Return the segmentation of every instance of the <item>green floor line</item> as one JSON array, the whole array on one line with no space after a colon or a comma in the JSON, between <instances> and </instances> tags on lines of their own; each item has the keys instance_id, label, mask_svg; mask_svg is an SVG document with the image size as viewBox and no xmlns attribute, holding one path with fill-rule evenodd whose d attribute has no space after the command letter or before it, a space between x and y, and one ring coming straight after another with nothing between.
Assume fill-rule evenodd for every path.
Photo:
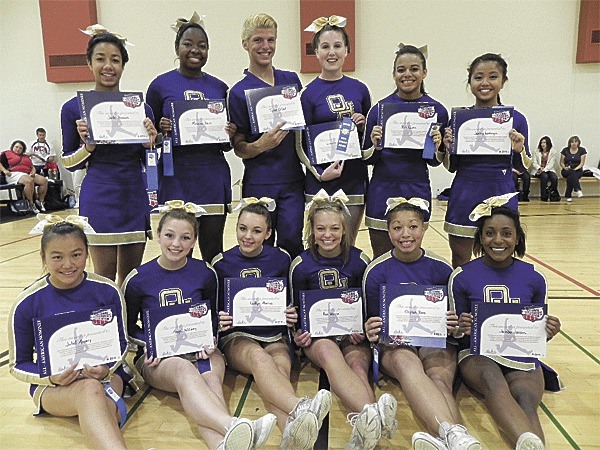
<instances>
[{"instance_id":1,"label":"green floor line","mask_svg":"<svg viewBox=\"0 0 600 450\"><path fill-rule=\"evenodd\" d=\"M541 408L548 417L553 423L558 430L560 431L563 436L569 443L573 448L577 450L581 450L581 448L573 439L563 427L553 414L550 411L542 401L540 404Z\"/></svg>"},{"instance_id":2,"label":"green floor line","mask_svg":"<svg viewBox=\"0 0 600 450\"><path fill-rule=\"evenodd\" d=\"M592 354L586 349L577 342L563 331L561 330L558 332L562 335L569 341L578 348L595 362L600 365L600 360Z\"/></svg>"},{"instance_id":3,"label":"green floor line","mask_svg":"<svg viewBox=\"0 0 600 450\"><path fill-rule=\"evenodd\" d=\"M234 413L234 417L239 417L246 400L253 381L253 376L249 376L240 399L238 403L238 405Z\"/></svg>"},{"instance_id":4,"label":"green floor line","mask_svg":"<svg viewBox=\"0 0 600 450\"><path fill-rule=\"evenodd\" d=\"M129 411L128 412L126 419L126 423L127 423L145 399L153 389L151 386L148 386L144 392Z\"/></svg>"}]
</instances>

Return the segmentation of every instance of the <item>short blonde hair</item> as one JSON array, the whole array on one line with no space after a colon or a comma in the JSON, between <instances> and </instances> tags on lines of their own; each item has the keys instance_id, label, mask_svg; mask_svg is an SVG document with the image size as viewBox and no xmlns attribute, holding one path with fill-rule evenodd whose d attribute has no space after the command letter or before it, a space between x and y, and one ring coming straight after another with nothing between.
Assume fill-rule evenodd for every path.
<instances>
[{"instance_id":1,"label":"short blonde hair","mask_svg":"<svg viewBox=\"0 0 600 450\"><path fill-rule=\"evenodd\" d=\"M242 34L241 36L243 41L248 40L254 31L258 29L271 29L275 30L275 35L277 35L277 23L272 17L265 13L259 13L250 16L246 18L243 24Z\"/></svg>"}]
</instances>

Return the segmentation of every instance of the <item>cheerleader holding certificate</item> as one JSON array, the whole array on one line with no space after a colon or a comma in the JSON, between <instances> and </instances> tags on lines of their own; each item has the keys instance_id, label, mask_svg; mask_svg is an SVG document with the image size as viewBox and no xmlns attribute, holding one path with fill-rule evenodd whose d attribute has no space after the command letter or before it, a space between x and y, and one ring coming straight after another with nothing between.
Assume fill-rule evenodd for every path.
<instances>
[{"instance_id":1,"label":"cheerleader holding certificate","mask_svg":"<svg viewBox=\"0 0 600 450\"><path fill-rule=\"evenodd\" d=\"M385 215L387 198L391 196L409 198L415 197L422 198L431 203L431 190L428 166L439 166L445 155L437 150L441 148L443 130L448 121L448 112L443 105L429 96L425 90L424 81L428 73L425 53L426 47L420 48L410 45L400 44L395 57L392 75L396 86L395 92L380 101L369 111L363 145L364 151L363 157L367 163L373 165L373 174L367 195L366 217L365 222L368 227L374 257L378 257L393 248L389 238ZM413 112L395 113L388 122L398 121L403 135L395 139L392 148L391 138L383 139L385 132L388 137L392 131L391 125L379 124L379 117L381 108L411 108ZM437 123L437 129L431 131L431 135L418 138L411 134L416 122L420 122L422 128L425 124ZM430 155L423 154L425 144L434 144ZM425 223L429 222L430 210L425 213Z\"/></svg>"},{"instance_id":2,"label":"cheerleader holding certificate","mask_svg":"<svg viewBox=\"0 0 600 450\"><path fill-rule=\"evenodd\" d=\"M371 355L364 334L358 333L342 336L338 339L332 337L312 338L309 332L298 329L295 336L295 341L313 363L325 370L332 390L350 412L349 421L353 428L347 450L373 449L382 436L390 438L398 425L395 418L397 406L396 400L389 394L383 394L377 403L368 377ZM305 238L308 248L293 260L290 271L290 281L295 305L299 304L300 290L355 288L361 287L362 278L369 260L362 251L349 244L349 214L343 201L347 198L343 192L339 192L330 197L323 191L319 191L310 203L305 230Z\"/></svg>"},{"instance_id":3,"label":"cheerleader holding certificate","mask_svg":"<svg viewBox=\"0 0 600 450\"><path fill-rule=\"evenodd\" d=\"M503 205L507 204L507 197L494 197L477 206L470 216L477 225L475 237L474 253L478 258L456 269L451 276L449 286L450 301L459 316L459 332L465 334L460 343L459 369L462 380L468 386L482 395L491 415L516 449L544 449L544 436L537 411L544 389L543 365L535 358L470 355L469 342L473 324L472 307L473 302L513 303L543 307L547 300L547 287L545 278L533 266L518 259L514 255L521 257L525 254L525 234L521 226L519 215L516 211ZM561 324L558 318L546 315L546 336L549 341L559 332Z\"/></svg>"},{"instance_id":4,"label":"cheerleader holding certificate","mask_svg":"<svg viewBox=\"0 0 600 450\"><path fill-rule=\"evenodd\" d=\"M149 206L142 171L145 149L151 147L157 134L152 121L152 111L146 104L145 109L147 117L143 122L148 134L148 144L108 144L98 145L89 142L88 123L81 119L77 97L64 103L61 112L61 118L63 153L61 159L66 168L73 171L87 167L87 173L81 189L79 212L87 217L96 234L90 236L90 251L96 272L121 284L126 275L142 261L147 234L150 229ZM119 92L119 86L124 67L129 58L125 45L127 41L120 36L109 32L99 25L92 25L84 32L92 36L88 43L86 54L88 65L94 74L96 92Z\"/></svg>"},{"instance_id":5,"label":"cheerleader holding certificate","mask_svg":"<svg viewBox=\"0 0 600 450\"><path fill-rule=\"evenodd\" d=\"M297 313L295 307L288 307L285 312L287 320L287 327L232 327L233 318L224 311L219 311L220 336L219 345L225 355L229 366L242 373L252 375L266 406L276 415L283 436L281 449L311 449L317 438L318 428L329 411L331 403L331 394L325 390L319 391L313 399L297 397L290 380L291 362L287 329L297 323ZM274 200L265 197L242 199L239 206L240 211L236 228L237 246L217 256L212 262L221 286L220 301L222 310L224 295L224 282L227 277L245 278L287 277L291 259L284 250L264 244L271 233L271 212L276 206Z\"/></svg>"},{"instance_id":6,"label":"cheerleader holding certificate","mask_svg":"<svg viewBox=\"0 0 600 450\"><path fill-rule=\"evenodd\" d=\"M375 355L376 361L383 372L397 379L413 411L427 425L428 433L418 432L412 436L413 449L480 450L482 445L461 426L461 417L458 406L452 394L452 388L456 371L456 351L453 345L447 344L445 349L418 347L407 345L392 345L388 341L376 347ZM383 285L415 284L420 285L446 285L452 271L451 265L437 255L421 248L425 230L424 223L430 207L426 200L418 198L405 199L400 197L388 199L387 219L389 236L393 249L373 261L366 269L363 284L363 291L366 299L368 319L365 324L367 338L373 343L377 343L383 326L380 308L380 290ZM447 326L449 331L453 331L458 322L454 311L447 311Z\"/></svg>"},{"instance_id":7,"label":"cheerleader holding certificate","mask_svg":"<svg viewBox=\"0 0 600 450\"><path fill-rule=\"evenodd\" d=\"M469 261L472 254L476 224L469 219L469 212L478 204L488 197L500 195L514 190L514 184L512 179L512 152L519 154L526 169L531 165L528 147L528 126L526 118L519 112L514 109L513 118L513 127L508 133L511 143L511 154L503 155L448 155L454 139L451 127L446 128L443 140L444 164L450 172L456 172L453 182L445 218L444 230L448 233L453 267L457 267ZM501 105L499 93L507 80L507 63L500 55L489 53L476 58L468 68L468 83L475 98L475 108L489 108ZM516 211L518 207L518 200L514 198L506 205Z\"/></svg>"},{"instance_id":8,"label":"cheerleader holding certificate","mask_svg":"<svg viewBox=\"0 0 600 450\"><path fill-rule=\"evenodd\" d=\"M122 285L127 305L128 322L130 339L140 346L146 345L146 331L137 324L143 310L154 308L164 308L187 303L192 305L204 300L209 302L213 318L216 317L217 275L206 262L188 257L197 240L197 224L196 215L202 212L197 205L180 201L172 201L160 209L167 212L161 217L157 231L161 252L159 257L133 270ZM247 449L265 444L276 418L271 413L253 422L247 419L232 417L226 407L222 389L225 366L224 355L213 345L188 354L160 359L155 359L144 353L143 347L137 357L137 366L146 383L158 389L179 394L184 411L196 425L200 434L210 449ZM216 320L213 320L213 332L216 336Z\"/></svg>"},{"instance_id":9,"label":"cheerleader holding certificate","mask_svg":"<svg viewBox=\"0 0 600 450\"><path fill-rule=\"evenodd\" d=\"M365 115L371 106L370 92L365 84L343 74L343 65L350 50L349 37L345 29L346 19L335 15L328 18L322 17L315 20L305 31L314 32L312 43L318 61L321 67L321 74L306 86L302 93L301 98L304 115L307 125L325 124L334 122L339 123L342 131L350 131L350 142L354 135L357 140L362 138L366 123ZM335 158L333 162L315 165L310 164L306 152L298 147L300 160L305 164L307 171L305 182L305 200L309 202L319 190L324 189L330 195L341 189L349 198L347 206L351 216L349 235L350 244L354 244L363 215L367 182L367 165L362 161L359 147L355 159ZM348 147L340 149L338 144L337 153L341 150L346 154L352 150ZM345 129L344 117L349 123L350 127ZM305 141L304 148L308 145Z\"/></svg>"},{"instance_id":10,"label":"cheerleader holding certificate","mask_svg":"<svg viewBox=\"0 0 600 450\"><path fill-rule=\"evenodd\" d=\"M74 216L62 217L38 215L41 221L32 233L43 230L40 253L47 275L35 282L19 295L9 314L8 326L9 340L9 369L11 374L21 381L31 383L30 391L39 414L47 413L59 417L78 417L82 431L93 448L114 449L126 448L115 414L118 410L122 427L126 417L126 406L120 396L123 390L123 383L129 379L120 366L127 347L125 327L124 303L120 291L113 282L103 277L85 271L86 261L88 257L88 242L84 229L93 232L85 217ZM117 362L97 365L83 364L83 368L77 369L78 363L74 362L64 371L47 376L40 375L42 363L40 353L33 349L39 330L34 331L32 320L44 318L45 323L55 318L68 327L68 315L89 312L107 327L107 322L115 321L118 328L117 346L120 355ZM50 337L37 347L53 352L53 339Z\"/></svg>"}]
</instances>

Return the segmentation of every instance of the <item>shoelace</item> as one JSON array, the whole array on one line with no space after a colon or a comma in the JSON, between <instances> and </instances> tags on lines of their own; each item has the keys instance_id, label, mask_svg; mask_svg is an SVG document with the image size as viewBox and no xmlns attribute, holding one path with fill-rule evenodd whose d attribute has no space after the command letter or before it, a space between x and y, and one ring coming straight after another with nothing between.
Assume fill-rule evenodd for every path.
<instances>
[{"instance_id":1,"label":"shoelace","mask_svg":"<svg viewBox=\"0 0 600 450\"><path fill-rule=\"evenodd\" d=\"M361 413L352 412L350 413L348 413L347 416L346 423L348 423L354 426L360 414Z\"/></svg>"}]
</instances>

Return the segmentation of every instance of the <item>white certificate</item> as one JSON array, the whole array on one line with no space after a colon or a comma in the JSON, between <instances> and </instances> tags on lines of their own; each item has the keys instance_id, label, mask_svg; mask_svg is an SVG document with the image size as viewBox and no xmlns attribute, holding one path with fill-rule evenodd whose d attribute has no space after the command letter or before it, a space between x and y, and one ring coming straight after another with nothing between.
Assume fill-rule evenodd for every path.
<instances>
[{"instance_id":1,"label":"white certificate","mask_svg":"<svg viewBox=\"0 0 600 450\"><path fill-rule=\"evenodd\" d=\"M491 108L452 108L452 127L454 138L451 153L459 155L510 155L512 150L512 144L508 134L513 127L513 115L514 109L510 107L495 107Z\"/></svg>"},{"instance_id":2,"label":"white certificate","mask_svg":"<svg viewBox=\"0 0 600 450\"><path fill-rule=\"evenodd\" d=\"M362 156L357 128L353 123L349 135L347 148L342 152L338 147L338 143L342 129L342 121L336 121L308 126L306 129L307 143L307 153L310 163L314 165L344 160L361 158Z\"/></svg>"},{"instance_id":3,"label":"white certificate","mask_svg":"<svg viewBox=\"0 0 600 450\"><path fill-rule=\"evenodd\" d=\"M269 131L282 122L287 122L281 130L304 129L305 122L298 89L297 85L287 85L285 86L277 86L246 90L245 92L250 119L251 129L253 134L263 133Z\"/></svg>"},{"instance_id":4,"label":"white certificate","mask_svg":"<svg viewBox=\"0 0 600 450\"><path fill-rule=\"evenodd\" d=\"M185 101L171 102L172 115L173 119L173 139L175 145L186 145L216 143L229 143L230 140L225 128L227 124L227 112L224 100L194 100L192 101Z\"/></svg>"},{"instance_id":5,"label":"white certificate","mask_svg":"<svg viewBox=\"0 0 600 450\"><path fill-rule=\"evenodd\" d=\"M300 291L300 312L302 331L309 331L312 337L321 337L347 335L354 333L363 333L363 303L360 289L329 289L327 290L316 290Z\"/></svg>"},{"instance_id":6,"label":"white certificate","mask_svg":"<svg viewBox=\"0 0 600 450\"><path fill-rule=\"evenodd\" d=\"M285 326L287 322L285 312L287 305L287 297L286 280L282 278L225 278L225 309L233 318L233 326Z\"/></svg>"},{"instance_id":7,"label":"white certificate","mask_svg":"<svg viewBox=\"0 0 600 450\"><path fill-rule=\"evenodd\" d=\"M437 121L437 113L433 104L421 103L384 103L380 105L380 123L383 128L383 139L382 146L386 148L398 149L402 148L423 150L425 143L431 124Z\"/></svg>"}]
</instances>

